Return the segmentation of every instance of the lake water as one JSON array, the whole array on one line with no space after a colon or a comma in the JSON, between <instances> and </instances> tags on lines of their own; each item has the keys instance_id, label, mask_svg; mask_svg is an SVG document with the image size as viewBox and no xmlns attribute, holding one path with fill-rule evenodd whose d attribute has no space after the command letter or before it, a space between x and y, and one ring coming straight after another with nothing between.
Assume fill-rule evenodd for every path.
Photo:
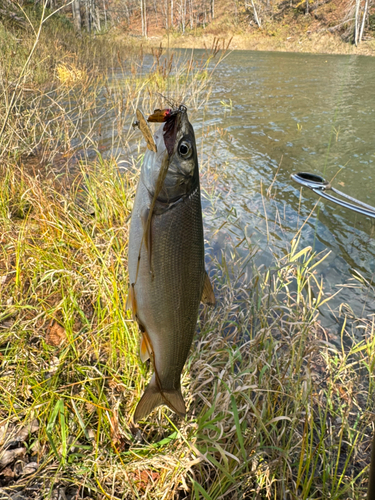
<instances>
[{"instance_id":1,"label":"lake water","mask_svg":"<svg viewBox=\"0 0 375 500\"><path fill-rule=\"evenodd\" d=\"M189 113L196 132L202 176L202 187L209 190L203 201L205 229L208 251L208 267L213 253L219 258L222 251L232 256L234 247L246 236L253 250L259 249L242 278L247 279L253 265L266 268L274 263L274 254L281 256L288 251L290 242L319 198L306 188L302 190L290 180L290 174L302 171L321 174L327 181L336 176L333 185L342 191L375 207L375 58L360 56L321 55L248 51L233 51L216 69L208 105L204 111ZM324 281L325 292L333 294L344 285L348 285L329 304L333 310L343 302L347 303L356 315L363 317L374 312L374 288L353 287L358 283L353 277L357 271L374 287L375 279L375 221L322 200L301 231L300 249L311 244L317 252L331 250L330 256L318 267L318 274ZM324 325L334 327L339 322L328 308L324 308L322 319ZM108 132L103 131L102 144L113 144L112 119L107 115ZM245 242L235 250L244 258L249 250ZM110 151L126 162L130 152L114 151ZM151 63L146 56L143 68L147 71ZM265 194L275 177L271 195ZM195 57L202 58L202 51L194 51ZM191 52L180 51L180 55L190 57Z\"/></svg>"},{"instance_id":2,"label":"lake water","mask_svg":"<svg viewBox=\"0 0 375 500\"><path fill-rule=\"evenodd\" d=\"M209 204L215 207L214 213L207 210L205 218L207 238L215 249L227 246L228 252L246 233L253 245L258 245L261 250L254 258L257 265L272 263L272 252L283 255L291 240L308 216L319 198L307 189L301 190L290 178L291 173L303 171L318 173L329 181L337 174L333 183L338 189L375 207L375 86L373 78L375 71L375 58L356 56L319 55L246 51L235 51L230 54L216 71L209 106L204 115L194 124L198 134L209 125L209 130L202 139L203 160L219 174L219 181ZM374 286L375 279L375 221L326 201L321 202L302 230L300 248L311 244L317 252L327 249L332 252L318 269L328 293L335 293L341 284L356 284L353 275L357 271ZM344 288L330 304L333 309L343 302L347 302L358 316L374 313L373 294L362 288ZM224 227L213 236L229 214L241 229L236 237ZM323 321L326 325L335 324L334 316L326 308ZM279 170L272 188L271 198L266 196L267 188L271 185L279 165Z\"/></svg>"}]
</instances>

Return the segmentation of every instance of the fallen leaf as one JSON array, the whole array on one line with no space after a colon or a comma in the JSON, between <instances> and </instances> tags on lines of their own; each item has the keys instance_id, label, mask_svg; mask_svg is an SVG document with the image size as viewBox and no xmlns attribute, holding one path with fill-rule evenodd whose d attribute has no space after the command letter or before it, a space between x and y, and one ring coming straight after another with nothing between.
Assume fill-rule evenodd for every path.
<instances>
[{"instance_id":1,"label":"fallen leaf","mask_svg":"<svg viewBox=\"0 0 375 500\"><path fill-rule=\"evenodd\" d=\"M24 475L28 475L32 474L36 472L39 466L40 465L36 462L30 462L23 467L21 474Z\"/></svg>"},{"instance_id":2,"label":"fallen leaf","mask_svg":"<svg viewBox=\"0 0 375 500\"><path fill-rule=\"evenodd\" d=\"M6 467L6 468L2 470L0 474L5 478L7 479L11 479L14 478L15 474L13 470L9 467Z\"/></svg>"},{"instance_id":3,"label":"fallen leaf","mask_svg":"<svg viewBox=\"0 0 375 500\"><path fill-rule=\"evenodd\" d=\"M17 448L12 450L7 450L1 453L0 454L0 470L7 466L8 465L15 460L25 455L27 449L23 448Z\"/></svg>"},{"instance_id":4,"label":"fallen leaf","mask_svg":"<svg viewBox=\"0 0 375 500\"><path fill-rule=\"evenodd\" d=\"M159 480L160 474L149 470L145 470L141 471L137 471L130 474L138 490L146 490L147 486L151 484L151 485L155 485L153 484Z\"/></svg>"},{"instance_id":5,"label":"fallen leaf","mask_svg":"<svg viewBox=\"0 0 375 500\"><path fill-rule=\"evenodd\" d=\"M27 439L29 435L39 430L39 424L38 422L35 418L31 423L24 427L19 430L15 436L14 440L18 441L23 442Z\"/></svg>"},{"instance_id":6,"label":"fallen leaf","mask_svg":"<svg viewBox=\"0 0 375 500\"><path fill-rule=\"evenodd\" d=\"M57 321L52 320L49 325L47 329L46 337L46 341L49 345L56 346L56 347L66 340L67 336L64 328L56 322Z\"/></svg>"},{"instance_id":7,"label":"fallen leaf","mask_svg":"<svg viewBox=\"0 0 375 500\"><path fill-rule=\"evenodd\" d=\"M339 185L344 187L345 185L345 183L341 181L337 183L339 184Z\"/></svg>"}]
</instances>

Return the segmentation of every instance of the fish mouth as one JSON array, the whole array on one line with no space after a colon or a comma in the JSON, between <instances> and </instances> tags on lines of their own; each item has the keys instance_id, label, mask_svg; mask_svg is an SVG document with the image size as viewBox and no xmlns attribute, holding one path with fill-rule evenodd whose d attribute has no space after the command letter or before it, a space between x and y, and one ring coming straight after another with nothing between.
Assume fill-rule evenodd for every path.
<instances>
[{"instance_id":1,"label":"fish mouth","mask_svg":"<svg viewBox=\"0 0 375 500\"><path fill-rule=\"evenodd\" d=\"M177 135L186 135L189 130L189 124L192 129L187 116L187 109L184 105L180 105L178 109L173 111L167 116L163 129L163 133L164 143L168 153L169 157L171 157L175 151L175 148L177 139Z\"/></svg>"}]
</instances>

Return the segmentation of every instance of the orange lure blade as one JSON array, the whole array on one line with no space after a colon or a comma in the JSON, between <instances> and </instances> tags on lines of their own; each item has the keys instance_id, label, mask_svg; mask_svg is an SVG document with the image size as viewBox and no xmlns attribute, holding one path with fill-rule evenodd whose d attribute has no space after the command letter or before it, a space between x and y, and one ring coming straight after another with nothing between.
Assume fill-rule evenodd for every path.
<instances>
[{"instance_id":1,"label":"orange lure blade","mask_svg":"<svg viewBox=\"0 0 375 500\"><path fill-rule=\"evenodd\" d=\"M167 121L170 116L174 113L172 109L165 109L159 110L161 109L157 109L148 117L147 122L159 123Z\"/></svg>"}]
</instances>

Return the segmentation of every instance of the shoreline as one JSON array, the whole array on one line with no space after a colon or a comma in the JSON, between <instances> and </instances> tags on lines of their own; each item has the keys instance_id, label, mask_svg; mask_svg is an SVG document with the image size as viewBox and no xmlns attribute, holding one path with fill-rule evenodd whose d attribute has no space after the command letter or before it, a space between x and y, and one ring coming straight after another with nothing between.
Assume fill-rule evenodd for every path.
<instances>
[{"instance_id":1,"label":"shoreline","mask_svg":"<svg viewBox=\"0 0 375 500\"><path fill-rule=\"evenodd\" d=\"M196 36L192 34L177 35L173 32L169 37L169 47L173 49L205 49L209 50L213 45L215 40L220 40L220 44L226 44L232 38L229 48L231 50L246 50L299 53L305 53L327 55L352 55L375 56L375 40L365 41L361 43L358 47L349 43L342 41L340 37L329 33L297 33L292 36L274 36L265 34L261 35L258 33L252 34L248 33L242 34L221 33L217 35L211 33L207 33L202 36ZM168 36L159 34L148 37L145 42L152 47L159 47L161 43L164 47L168 46Z\"/></svg>"}]
</instances>

